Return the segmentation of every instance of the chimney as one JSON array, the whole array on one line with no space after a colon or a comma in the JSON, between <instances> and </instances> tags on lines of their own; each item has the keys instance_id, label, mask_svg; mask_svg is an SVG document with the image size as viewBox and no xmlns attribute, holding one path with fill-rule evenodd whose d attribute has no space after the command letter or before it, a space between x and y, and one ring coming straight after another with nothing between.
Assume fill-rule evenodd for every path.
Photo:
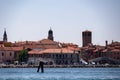
<instances>
[{"instance_id":1,"label":"chimney","mask_svg":"<svg viewBox=\"0 0 120 80\"><path fill-rule=\"evenodd\" d=\"M106 39L105 44L106 42L106 48L108 45L108 41Z\"/></svg>"}]
</instances>

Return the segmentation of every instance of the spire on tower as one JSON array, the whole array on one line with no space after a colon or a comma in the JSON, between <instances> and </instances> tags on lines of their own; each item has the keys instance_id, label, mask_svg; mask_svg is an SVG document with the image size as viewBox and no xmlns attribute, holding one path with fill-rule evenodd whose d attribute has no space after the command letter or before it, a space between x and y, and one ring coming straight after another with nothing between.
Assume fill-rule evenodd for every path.
<instances>
[{"instance_id":1,"label":"spire on tower","mask_svg":"<svg viewBox=\"0 0 120 80\"><path fill-rule=\"evenodd\" d=\"M3 42L7 42L7 37L6 28L4 28L3 40Z\"/></svg>"}]
</instances>

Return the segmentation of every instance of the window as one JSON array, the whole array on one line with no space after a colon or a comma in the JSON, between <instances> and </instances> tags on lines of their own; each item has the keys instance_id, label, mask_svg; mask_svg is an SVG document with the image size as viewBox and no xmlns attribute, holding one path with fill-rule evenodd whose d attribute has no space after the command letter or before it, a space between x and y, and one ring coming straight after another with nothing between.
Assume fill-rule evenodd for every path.
<instances>
[{"instance_id":1,"label":"window","mask_svg":"<svg viewBox=\"0 0 120 80\"><path fill-rule=\"evenodd\" d=\"M40 55L39 53L39 57L42 57L41 53Z\"/></svg>"},{"instance_id":2,"label":"window","mask_svg":"<svg viewBox=\"0 0 120 80\"><path fill-rule=\"evenodd\" d=\"M14 54L14 58L17 58L18 55L16 51Z\"/></svg>"},{"instance_id":3,"label":"window","mask_svg":"<svg viewBox=\"0 0 120 80\"><path fill-rule=\"evenodd\" d=\"M61 54L59 54L59 58L61 59Z\"/></svg>"},{"instance_id":4,"label":"window","mask_svg":"<svg viewBox=\"0 0 120 80\"><path fill-rule=\"evenodd\" d=\"M4 53L2 53L2 56L4 56Z\"/></svg>"},{"instance_id":5,"label":"window","mask_svg":"<svg viewBox=\"0 0 120 80\"><path fill-rule=\"evenodd\" d=\"M53 53L53 57L54 59L54 55Z\"/></svg>"},{"instance_id":6,"label":"window","mask_svg":"<svg viewBox=\"0 0 120 80\"><path fill-rule=\"evenodd\" d=\"M68 64L68 61L66 60L65 64Z\"/></svg>"},{"instance_id":7,"label":"window","mask_svg":"<svg viewBox=\"0 0 120 80\"><path fill-rule=\"evenodd\" d=\"M66 57L67 59L67 54L65 55Z\"/></svg>"},{"instance_id":8,"label":"window","mask_svg":"<svg viewBox=\"0 0 120 80\"><path fill-rule=\"evenodd\" d=\"M73 58L72 54L71 53L71 58Z\"/></svg>"},{"instance_id":9,"label":"window","mask_svg":"<svg viewBox=\"0 0 120 80\"><path fill-rule=\"evenodd\" d=\"M10 56L12 56L12 53L10 51Z\"/></svg>"},{"instance_id":10,"label":"window","mask_svg":"<svg viewBox=\"0 0 120 80\"><path fill-rule=\"evenodd\" d=\"M33 54L29 55L32 57L33 57Z\"/></svg>"},{"instance_id":11,"label":"window","mask_svg":"<svg viewBox=\"0 0 120 80\"><path fill-rule=\"evenodd\" d=\"M71 59L71 64L73 64L73 61Z\"/></svg>"},{"instance_id":12,"label":"window","mask_svg":"<svg viewBox=\"0 0 120 80\"><path fill-rule=\"evenodd\" d=\"M56 54L56 58L58 58L58 54Z\"/></svg>"},{"instance_id":13,"label":"window","mask_svg":"<svg viewBox=\"0 0 120 80\"><path fill-rule=\"evenodd\" d=\"M63 57L64 59L64 55L63 53Z\"/></svg>"},{"instance_id":14,"label":"window","mask_svg":"<svg viewBox=\"0 0 120 80\"><path fill-rule=\"evenodd\" d=\"M119 55L119 51L117 54Z\"/></svg>"}]
</instances>

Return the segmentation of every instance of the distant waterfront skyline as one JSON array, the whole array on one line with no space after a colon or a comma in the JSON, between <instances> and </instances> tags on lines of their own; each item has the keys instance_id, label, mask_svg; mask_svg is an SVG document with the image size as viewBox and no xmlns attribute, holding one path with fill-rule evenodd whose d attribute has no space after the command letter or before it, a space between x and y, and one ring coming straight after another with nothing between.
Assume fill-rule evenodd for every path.
<instances>
[{"instance_id":1,"label":"distant waterfront skyline","mask_svg":"<svg viewBox=\"0 0 120 80\"><path fill-rule=\"evenodd\" d=\"M48 37L48 32L50 28L50 26L53 31L54 40L59 42L72 43L79 44L77 45L82 46L82 31L88 30L92 31L92 40L93 44L100 45L105 45L105 41L108 39L109 43L113 41L120 41L120 36L119 38L120 32L120 0L0 0L0 40L2 40L3 36L4 28L6 28L7 33L8 37L8 41L14 42L15 41L27 41L25 40L32 41L37 41Z\"/></svg>"}]
</instances>

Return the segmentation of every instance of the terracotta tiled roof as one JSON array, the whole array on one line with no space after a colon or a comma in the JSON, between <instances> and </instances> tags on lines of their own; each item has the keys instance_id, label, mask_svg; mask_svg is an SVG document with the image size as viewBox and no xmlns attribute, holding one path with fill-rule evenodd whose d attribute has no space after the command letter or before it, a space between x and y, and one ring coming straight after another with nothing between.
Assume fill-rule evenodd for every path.
<instances>
[{"instance_id":1,"label":"terracotta tiled roof","mask_svg":"<svg viewBox=\"0 0 120 80\"><path fill-rule=\"evenodd\" d=\"M115 49L120 49L120 46L115 46Z\"/></svg>"},{"instance_id":2,"label":"terracotta tiled roof","mask_svg":"<svg viewBox=\"0 0 120 80\"><path fill-rule=\"evenodd\" d=\"M34 49L38 48L47 49L51 48L55 49L53 48L58 48L58 45L26 45L23 47L28 48Z\"/></svg>"},{"instance_id":3,"label":"terracotta tiled roof","mask_svg":"<svg viewBox=\"0 0 120 80\"><path fill-rule=\"evenodd\" d=\"M109 44L109 46L120 46L120 42L111 42L113 43Z\"/></svg>"},{"instance_id":4,"label":"terracotta tiled roof","mask_svg":"<svg viewBox=\"0 0 120 80\"><path fill-rule=\"evenodd\" d=\"M47 39L43 39L39 41L25 41L13 43L15 44L19 45L17 44L25 45L29 45L42 44L56 44L57 42Z\"/></svg>"},{"instance_id":5,"label":"terracotta tiled roof","mask_svg":"<svg viewBox=\"0 0 120 80\"><path fill-rule=\"evenodd\" d=\"M51 49L39 50L33 50L28 52L28 54L38 54L51 53L64 53L62 54L67 53L74 53L74 51L66 48L61 48L63 49L58 48L60 49Z\"/></svg>"},{"instance_id":6,"label":"terracotta tiled roof","mask_svg":"<svg viewBox=\"0 0 120 80\"><path fill-rule=\"evenodd\" d=\"M112 50L110 51L112 52L120 52L120 49L114 49Z\"/></svg>"},{"instance_id":7,"label":"terracotta tiled roof","mask_svg":"<svg viewBox=\"0 0 120 80\"><path fill-rule=\"evenodd\" d=\"M10 47L0 47L1 52L2 50L5 51L3 50L9 51L10 50L11 52L12 48Z\"/></svg>"},{"instance_id":8,"label":"terracotta tiled roof","mask_svg":"<svg viewBox=\"0 0 120 80\"><path fill-rule=\"evenodd\" d=\"M0 51L4 50L4 47L0 47Z\"/></svg>"},{"instance_id":9,"label":"terracotta tiled roof","mask_svg":"<svg viewBox=\"0 0 120 80\"><path fill-rule=\"evenodd\" d=\"M8 50L13 51L18 51L23 50L23 47L0 47L1 52L2 50L5 51L3 50L10 51Z\"/></svg>"},{"instance_id":10,"label":"terracotta tiled roof","mask_svg":"<svg viewBox=\"0 0 120 80\"><path fill-rule=\"evenodd\" d=\"M73 50L80 50L80 48L78 47L76 48L72 47L68 47L68 49Z\"/></svg>"},{"instance_id":11,"label":"terracotta tiled roof","mask_svg":"<svg viewBox=\"0 0 120 80\"><path fill-rule=\"evenodd\" d=\"M99 49L95 49L94 51L93 49L93 52L97 52L98 50Z\"/></svg>"},{"instance_id":12,"label":"terracotta tiled roof","mask_svg":"<svg viewBox=\"0 0 120 80\"><path fill-rule=\"evenodd\" d=\"M56 44L57 42L47 39L43 39L39 41L36 43L43 44Z\"/></svg>"},{"instance_id":13,"label":"terracotta tiled roof","mask_svg":"<svg viewBox=\"0 0 120 80\"><path fill-rule=\"evenodd\" d=\"M107 52L109 50L105 49L101 52Z\"/></svg>"},{"instance_id":14,"label":"terracotta tiled roof","mask_svg":"<svg viewBox=\"0 0 120 80\"><path fill-rule=\"evenodd\" d=\"M1 41L0 40L0 44L3 44L5 42Z\"/></svg>"},{"instance_id":15,"label":"terracotta tiled roof","mask_svg":"<svg viewBox=\"0 0 120 80\"><path fill-rule=\"evenodd\" d=\"M59 46L58 47L58 42L53 41L48 39L42 39L44 40L36 41L28 41L24 42L20 43L22 42L18 43L15 43L16 45L25 47L26 48L32 48L30 49L41 48L45 49L52 48L58 48Z\"/></svg>"},{"instance_id":16,"label":"terracotta tiled roof","mask_svg":"<svg viewBox=\"0 0 120 80\"><path fill-rule=\"evenodd\" d=\"M23 47L33 49L40 48L44 48L40 45L26 45Z\"/></svg>"},{"instance_id":17,"label":"terracotta tiled roof","mask_svg":"<svg viewBox=\"0 0 120 80\"><path fill-rule=\"evenodd\" d=\"M12 50L16 51L20 51L23 50L23 47L12 47Z\"/></svg>"},{"instance_id":18,"label":"terracotta tiled roof","mask_svg":"<svg viewBox=\"0 0 120 80\"><path fill-rule=\"evenodd\" d=\"M46 53L73 53L73 51L69 49L65 48L61 48L63 49L47 49L41 52Z\"/></svg>"},{"instance_id":19,"label":"terracotta tiled roof","mask_svg":"<svg viewBox=\"0 0 120 80\"><path fill-rule=\"evenodd\" d=\"M33 51L29 51L28 54L42 54L40 51L42 50L31 50Z\"/></svg>"}]
</instances>

